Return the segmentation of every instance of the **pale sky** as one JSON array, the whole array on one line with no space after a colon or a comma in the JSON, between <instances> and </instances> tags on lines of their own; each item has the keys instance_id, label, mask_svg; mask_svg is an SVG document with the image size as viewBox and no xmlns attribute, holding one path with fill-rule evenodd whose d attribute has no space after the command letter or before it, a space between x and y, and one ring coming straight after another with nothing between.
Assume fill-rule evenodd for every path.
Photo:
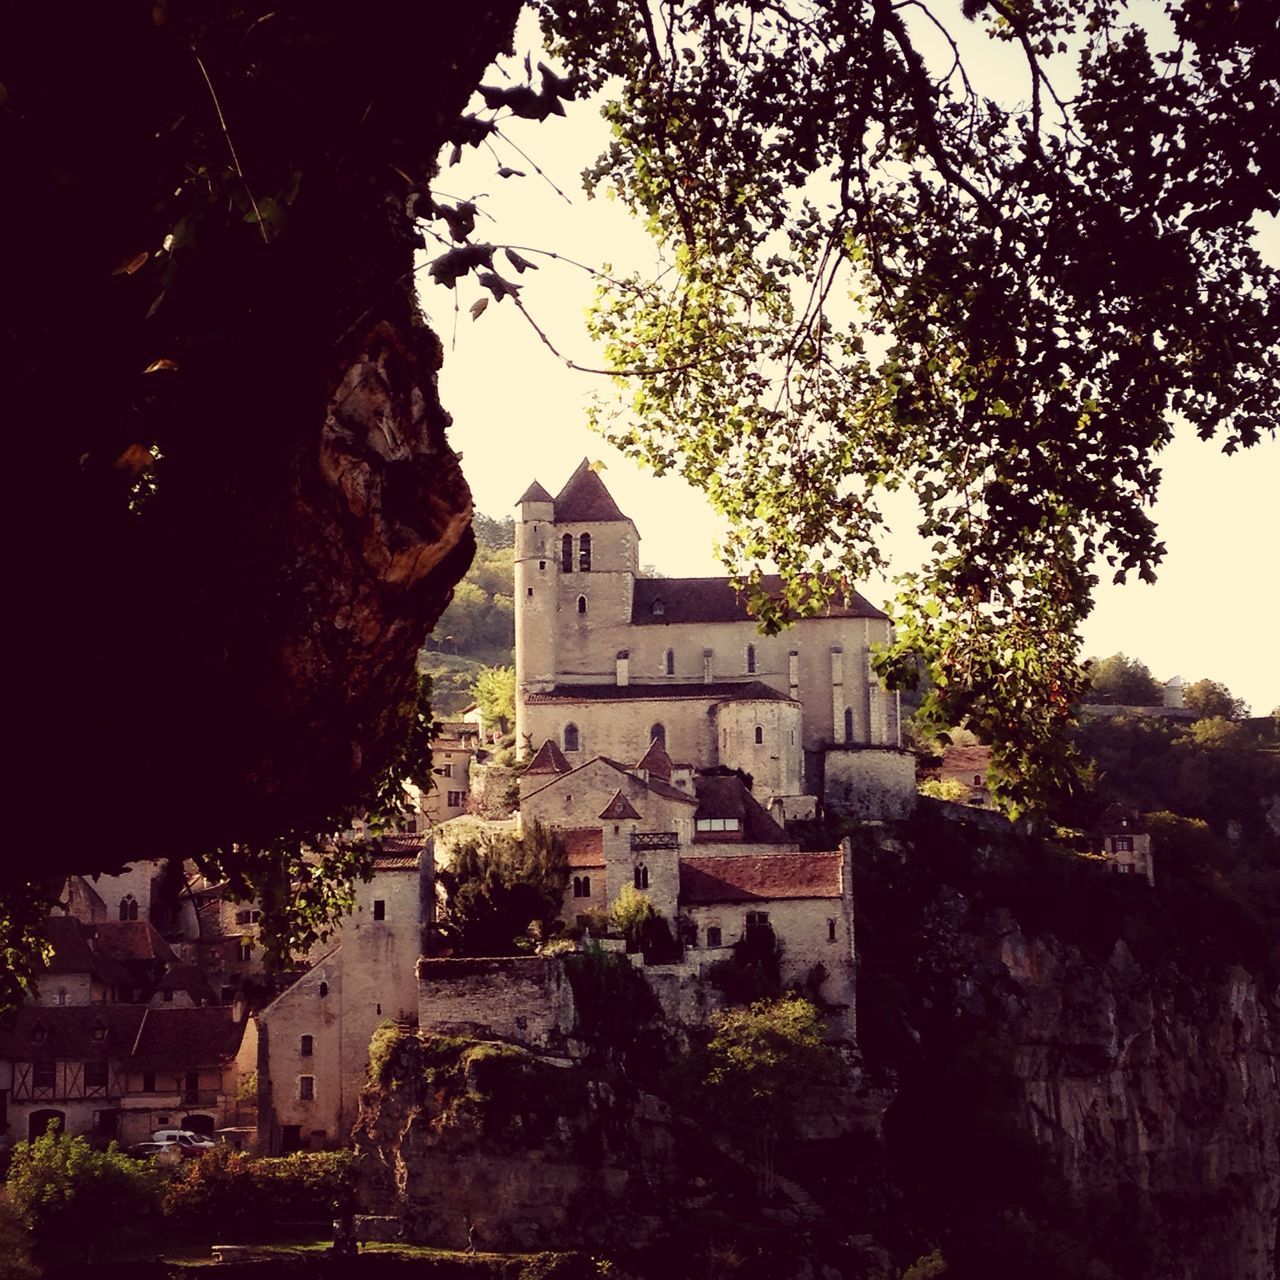
<instances>
[{"instance_id":1,"label":"pale sky","mask_svg":"<svg viewBox=\"0 0 1280 1280\"><path fill-rule=\"evenodd\" d=\"M1263 715L1280 702L1280 573L1275 566L1280 495L1280 442L1271 440L1230 458L1186 431L1162 455L1163 483L1153 514L1168 550L1157 584L1102 585L1083 633L1086 654L1104 656L1119 651L1146 661L1158 678L1218 679ZM571 371L550 352L510 301L493 302L476 322L467 310L484 292L469 278L459 283L455 341L454 295L430 282L422 272L421 302L446 347L440 398L455 420L450 440L461 453L477 510L499 518L513 513L514 502L535 477L554 495L584 456L606 463L602 479L641 532L641 561L672 577L723 573L713 547L724 525L703 496L677 477L656 478L587 428L585 406L593 393L612 394L608 379ZM579 173L603 148L607 133L594 104L568 104L569 116L516 130L503 127L569 198L565 200L533 172L533 165L499 140L501 163L526 171L526 178L499 179L493 157L483 148L441 174L435 188L440 196L477 197L482 214L474 239L519 246L541 269L523 274L523 302L546 334L564 354L582 365L600 366L583 321L594 290L588 273L527 251L545 249L595 266L642 267L654 259L649 239L616 203L583 195ZM894 533L888 543L894 573L914 566L919 556L908 507L889 508ZM892 594L884 582L869 582L862 589L877 604ZM1264 242L1269 258L1280 259L1280 236L1272 225ZM531 34L523 27L516 48L526 48ZM423 261L441 251L433 243Z\"/></svg>"}]
</instances>

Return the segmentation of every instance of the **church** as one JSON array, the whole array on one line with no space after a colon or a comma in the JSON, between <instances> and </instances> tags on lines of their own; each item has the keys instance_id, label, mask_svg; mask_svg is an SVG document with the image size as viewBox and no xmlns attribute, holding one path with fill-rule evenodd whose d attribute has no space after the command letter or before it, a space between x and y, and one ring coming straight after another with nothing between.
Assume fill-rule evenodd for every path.
<instances>
[{"instance_id":1,"label":"church","mask_svg":"<svg viewBox=\"0 0 1280 1280\"><path fill-rule=\"evenodd\" d=\"M857 591L776 636L762 635L747 611L746 598L724 578L655 578L640 576L640 534L585 458L555 498L535 480L517 503L515 566L517 751L527 761L550 741L572 768L598 758L639 762L656 740L670 759L695 771L725 767L749 774L755 799L779 821L813 816L819 801L862 818L897 817L915 798L913 758L900 747L898 696L882 687L871 669L872 648L890 640L890 621ZM765 590L777 589L778 580L765 579Z\"/></svg>"}]
</instances>

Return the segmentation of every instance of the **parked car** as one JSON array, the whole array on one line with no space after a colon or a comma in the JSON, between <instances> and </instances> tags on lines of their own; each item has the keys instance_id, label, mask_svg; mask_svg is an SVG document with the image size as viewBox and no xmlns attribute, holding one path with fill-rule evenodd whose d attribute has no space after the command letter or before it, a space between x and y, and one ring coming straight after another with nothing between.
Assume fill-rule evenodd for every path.
<instances>
[{"instance_id":1,"label":"parked car","mask_svg":"<svg viewBox=\"0 0 1280 1280\"><path fill-rule=\"evenodd\" d=\"M134 1144L128 1148L126 1154L135 1159L144 1159L159 1158L167 1162L171 1162L182 1158L182 1148L176 1142L157 1142L152 1141Z\"/></svg>"},{"instance_id":2,"label":"parked car","mask_svg":"<svg viewBox=\"0 0 1280 1280\"><path fill-rule=\"evenodd\" d=\"M213 1139L206 1135L187 1130L170 1128L157 1130L152 1133L151 1142L160 1142L177 1143L184 1146L198 1146L206 1148L211 1148L216 1145Z\"/></svg>"}]
</instances>

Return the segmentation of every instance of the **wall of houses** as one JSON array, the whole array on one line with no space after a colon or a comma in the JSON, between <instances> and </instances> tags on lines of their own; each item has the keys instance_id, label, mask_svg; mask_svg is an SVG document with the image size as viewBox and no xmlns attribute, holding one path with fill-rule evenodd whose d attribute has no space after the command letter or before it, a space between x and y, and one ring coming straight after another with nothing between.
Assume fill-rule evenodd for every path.
<instances>
[{"instance_id":1,"label":"wall of houses","mask_svg":"<svg viewBox=\"0 0 1280 1280\"><path fill-rule=\"evenodd\" d=\"M418 1013L421 1032L507 1040L545 1052L563 1052L576 1022L574 1003L563 960L557 957L522 956L473 959L440 959L424 957L418 963Z\"/></svg>"},{"instance_id":2,"label":"wall of houses","mask_svg":"<svg viewBox=\"0 0 1280 1280\"><path fill-rule=\"evenodd\" d=\"M651 791L641 780L620 771L602 760L594 760L568 774L563 774L526 798L521 805L522 820L526 822L536 820L548 825L573 826L592 825L619 789L643 817L638 826L645 830L676 832L682 844L692 838L692 818L696 805L692 794L687 800ZM608 833L612 826L621 824L605 824Z\"/></svg>"}]
</instances>

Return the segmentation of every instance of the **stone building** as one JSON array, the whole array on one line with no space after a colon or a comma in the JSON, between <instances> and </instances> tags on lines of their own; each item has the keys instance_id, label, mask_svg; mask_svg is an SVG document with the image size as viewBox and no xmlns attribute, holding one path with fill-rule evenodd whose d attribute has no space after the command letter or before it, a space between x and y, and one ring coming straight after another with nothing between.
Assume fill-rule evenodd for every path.
<instances>
[{"instance_id":1,"label":"stone building","mask_svg":"<svg viewBox=\"0 0 1280 1280\"><path fill-rule=\"evenodd\" d=\"M872 647L889 639L889 619L855 591L778 636L762 636L727 578L641 578L638 532L585 459L555 499L535 481L518 503L515 559L517 748L526 760L550 739L573 765L598 757L639 761L655 738L675 758L697 770L724 765L750 774L756 798L785 818L813 814L815 796L860 809L868 816L898 816L915 795L912 760L900 747L898 698L881 687L869 666ZM765 590L778 590L777 579L766 579Z\"/></svg>"},{"instance_id":2,"label":"stone building","mask_svg":"<svg viewBox=\"0 0 1280 1280\"><path fill-rule=\"evenodd\" d=\"M411 837L383 838L383 854L376 858L373 879L357 886L354 910L341 922L328 950L259 1014L258 1117L260 1143L271 1153L344 1145L357 1114L360 1090L366 1083L369 1042L382 1021L416 1022L418 997L415 967L422 950L422 930L432 917L433 892L429 854Z\"/></svg>"}]
</instances>

